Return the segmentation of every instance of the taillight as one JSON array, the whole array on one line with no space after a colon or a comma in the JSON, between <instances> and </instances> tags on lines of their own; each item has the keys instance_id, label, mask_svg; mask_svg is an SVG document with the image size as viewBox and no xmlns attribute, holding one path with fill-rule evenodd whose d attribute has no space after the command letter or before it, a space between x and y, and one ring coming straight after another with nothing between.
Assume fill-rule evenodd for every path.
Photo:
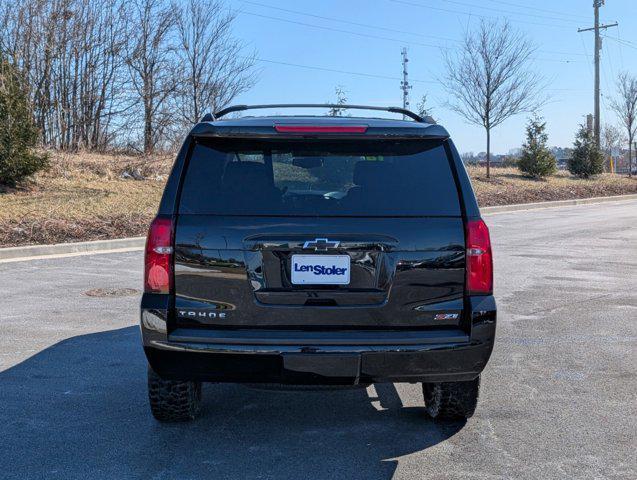
<instances>
[{"instance_id":1,"label":"taillight","mask_svg":"<svg viewBox=\"0 0 637 480\"><path fill-rule=\"evenodd\" d=\"M144 288L146 293L170 293L172 286L172 277L173 249L172 245L173 235L173 224L171 218L156 217L151 224L147 238L145 252L145 265Z\"/></svg>"},{"instance_id":2,"label":"taillight","mask_svg":"<svg viewBox=\"0 0 637 480\"><path fill-rule=\"evenodd\" d=\"M493 272L492 255L490 237L488 228L483 220L468 221L466 228L466 289L468 294L491 294L493 289Z\"/></svg>"}]
</instances>

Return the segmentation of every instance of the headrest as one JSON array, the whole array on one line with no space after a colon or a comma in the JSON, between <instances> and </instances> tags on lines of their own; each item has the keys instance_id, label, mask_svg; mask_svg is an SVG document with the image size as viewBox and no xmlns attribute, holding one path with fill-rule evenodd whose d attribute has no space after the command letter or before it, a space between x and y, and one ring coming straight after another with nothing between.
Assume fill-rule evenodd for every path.
<instances>
[{"instance_id":1,"label":"headrest","mask_svg":"<svg viewBox=\"0 0 637 480\"><path fill-rule=\"evenodd\" d=\"M379 161L360 161L355 164L353 176L353 183L356 185L365 187L375 185L380 185L387 180L387 176L389 173L389 165Z\"/></svg>"},{"instance_id":2,"label":"headrest","mask_svg":"<svg viewBox=\"0 0 637 480\"><path fill-rule=\"evenodd\" d=\"M272 181L267 172L264 164L253 162L231 162L227 164L223 177L223 183L225 187L231 187L242 188L246 186L255 186L255 187L272 185Z\"/></svg>"}]
</instances>

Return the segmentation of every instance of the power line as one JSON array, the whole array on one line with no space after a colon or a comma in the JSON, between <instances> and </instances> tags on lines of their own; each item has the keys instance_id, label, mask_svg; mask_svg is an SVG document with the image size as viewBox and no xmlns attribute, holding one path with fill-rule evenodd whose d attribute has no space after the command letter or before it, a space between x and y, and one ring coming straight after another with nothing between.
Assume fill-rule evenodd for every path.
<instances>
[{"instance_id":1,"label":"power line","mask_svg":"<svg viewBox=\"0 0 637 480\"><path fill-rule=\"evenodd\" d=\"M495 3L521 8L537 11L565 16L567 16L571 18L575 17L584 18L588 19L588 17L581 15L575 15L571 13L566 12L562 12L534 7L529 6L505 1L501 0L487 0L493 3Z\"/></svg>"},{"instance_id":2,"label":"power line","mask_svg":"<svg viewBox=\"0 0 637 480\"><path fill-rule=\"evenodd\" d=\"M609 82L608 71L608 67L607 67L605 62L601 64L601 68L603 76L603 78L606 83L605 87L608 88L612 85L610 81ZM604 107L605 111L609 111L609 108L606 101L606 96L602 93L600 93L601 99L601 101ZM610 55L606 55L609 59L610 62ZM601 38L600 41L601 43Z\"/></svg>"},{"instance_id":3,"label":"power line","mask_svg":"<svg viewBox=\"0 0 637 480\"><path fill-rule=\"evenodd\" d=\"M619 45L620 61L621 67L623 71L624 68L623 53L622 44L620 43ZM617 30L617 38L620 39L621 37L620 32L620 28L618 25Z\"/></svg>"},{"instance_id":4,"label":"power line","mask_svg":"<svg viewBox=\"0 0 637 480\"><path fill-rule=\"evenodd\" d=\"M620 45L623 46L637 50L637 45L634 44L628 41L620 39L621 38L614 37L607 35L600 35L605 38L610 39L616 42Z\"/></svg>"},{"instance_id":5,"label":"power line","mask_svg":"<svg viewBox=\"0 0 637 480\"><path fill-rule=\"evenodd\" d=\"M495 11L499 13L507 13L515 15L535 17L536 18L554 20L577 23L579 21L576 20L559 18L550 16L528 13L517 12L495 8L478 5L471 3L455 0L439 0L443 2L454 4L462 6L467 6L484 10Z\"/></svg>"},{"instance_id":6,"label":"power line","mask_svg":"<svg viewBox=\"0 0 637 480\"><path fill-rule=\"evenodd\" d=\"M272 64L298 68L335 73L380 79L395 81L402 81L402 77L397 77L371 73L367 72L342 70L330 67L302 64L298 64L290 62L279 61L257 57L240 57L247 59L253 58L255 61ZM410 82L442 85L441 81L433 80L410 79ZM558 88L556 89L546 89L552 91L565 91L580 92L581 89Z\"/></svg>"},{"instance_id":7,"label":"power line","mask_svg":"<svg viewBox=\"0 0 637 480\"><path fill-rule=\"evenodd\" d=\"M582 35L580 33L579 37L581 41L582 46L584 53L589 61L587 63L586 61L591 80L592 82L593 78L593 72L591 68L592 59L589 54L585 43Z\"/></svg>"},{"instance_id":8,"label":"power line","mask_svg":"<svg viewBox=\"0 0 637 480\"><path fill-rule=\"evenodd\" d=\"M244 11L241 11L240 14L253 16L275 20L299 25L308 27L349 34L367 38L371 38L400 43L408 43L407 44L433 48L446 48L439 45L435 45L422 43L388 37L385 37L376 35L368 34L341 29L302 22L276 17Z\"/></svg>"},{"instance_id":9,"label":"power line","mask_svg":"<svg viewBox=\"0 0 637 480\"><path fill-rule=\"evenodd\" d=\"M398 77L376 74L365 72L348 71L327 67L323 67L312 65L306 65L260 58L258 57L254 60L261 62L293 67L329 72L359 76L373 78L395 81L401 81L402 79ZM420 80L416 79L411 81L419 83L432 83L437 84L440 82L433 80Z\"/></svg>"},{"instance_id":10,"label":"power line","mask_svg":"<svg viewBox=\"0 0 637 480\"><path fill-rule=\"evenodd\" d=\"M369 34L343 29L319 25L303 22L250 12L243 10L239 14L253 16L263 18L319 29L335 32L348 34L366 38L371 38L379 40L387 41L424 47L448 50L451 48L445 46L428 44L406 40ZM574 60L546 59L545 58L534 58L534 60L554 62L565 63L576 63L580 61ZM561 52L557 52L547 51L543 53L556 54L564 54Z\"/></svg>"},{"instance_id":11,"label":"power line","mask_svg":"<svg viewBox=\"0 0 637 480\"><path fill-rule=\"evenodd\" d=\"M243 3L261 7L309 17L316 18L323 20L351 25L378 30L383 30L395 33L405 34L418 36L426 38L430 38L458 43L462 43L461 40L432 35L428 35L415 32L396 29L346 20L340 18L330 17L294 10L273 6L250 0L243 0ZM546 50L539 50L540 53L563 55L575 55L579 56L584 54L577 53ZM549 61L562 61L550 59ZM278 17L268 17L274 19ZM568 60L563 62L570 63ZM321 28L319 25L315 27Z\"/></svg>"},{"instance_id":12,"label":"power line","mask_svg":"<svg viewBox=\"0 0 637 480\"><path fill-rule=\"evenodd\" d=\"M243 3L261 7L309 17L350 25L373 29L378 30L382 30L395 33L405 34L417 36L425 38L430 38L455 42L459 42L459 40L450 38L424 34L416 32L403 30L357 22L341 19L343 18L330 17L294 10L274 6L248 0L243 0Z\"/></svg>"},{"instance_id":13,"label":"power line","mask_svg":"<svg viewBox=\"0 0 637 480\"><path fill-rule=\"evenodd\" d=\"M536 57L532 57L529 59L539 61L553 62L570 64L571 63L585 63L581 60L567 60L555 59Z\"/></svg>"},{"instance_id":14,"label":"power line","mask_svg":"<svg viewBox=\"0 0 637 480\"><path fill-rule=\"evenodd\" d=\"M426 5L405 0L388 0L392 2L421 8L422 8L440 11L473 17L476 17L484 19L497 19L497 17L472 13L470 12L448 9ZM559 28L569 28L571 25L560 25L526 21L508 18L512 23L520 23L525 24Z\"/></svg>"},{"instance_id":15,"label":"power line","mask_svg":"<svg viewBox=\"0 0 637 480\"><path fill-rule=\"evenodd\" d=\"M613 55L611 54L611 50L607 49L608 54L607 57L609 61L611 78L613 79L617 78L616 75L617 71L616 71L613 60ZM602 37L606 38L605 36Z\"/></svg>"}]
</instances>

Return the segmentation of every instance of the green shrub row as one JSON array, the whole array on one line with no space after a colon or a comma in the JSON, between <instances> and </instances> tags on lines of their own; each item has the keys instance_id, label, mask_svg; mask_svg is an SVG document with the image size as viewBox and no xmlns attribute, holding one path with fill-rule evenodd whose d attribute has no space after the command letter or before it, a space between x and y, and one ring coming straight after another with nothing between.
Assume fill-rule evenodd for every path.
<instances>
[{"instance_id":1,"label":"green shrub row","mask_svg":"<svg viewBox=\"0 0 637 480\"><path fill-rule=\"evenodd\" d=\"M522 152L517 164L518 168L527 175L536 178L542 178L555 173L557 166L555 157L548 148L548 136L546 132L546 123L541 117L534 115L529 121L526 128L526 141L522 148ZM581 125L576 134L572 156L568 160L567 166L570 173L576 176L585 178L602 173L604 157L595 143L592 133L585 126Z\"/></svg>"},{"instance_id":2,"label":"green shrub row","mask_svg":"<svg viewBox=\"0 0 637 480\"><path fill-rule=\"evenodd\" d=\"M6 58L0 56L0 185L15 186L17 182L47 166L47 156L36 153L34 149L38 141L38 129L34 123L25 80L16 67L11 64Z\"/></svg>"}]
</instances>

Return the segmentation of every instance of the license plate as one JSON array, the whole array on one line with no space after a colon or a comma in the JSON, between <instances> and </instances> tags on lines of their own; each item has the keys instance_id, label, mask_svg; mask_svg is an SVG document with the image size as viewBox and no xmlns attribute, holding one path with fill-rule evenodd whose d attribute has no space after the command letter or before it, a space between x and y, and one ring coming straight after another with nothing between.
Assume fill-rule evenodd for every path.
<instances>
[{"instance_id":1,"label":"license plate","mask_svg":"<svg viewBox=\"0 0 637 480\"><path fill-rule=\"evenodd\" d=\"M349 284L350 280L350 257L346 255L292 255L291 268L291 280L293 284L299 284L303 285L314 284L327 284L342 285Z\"/></svg>"}]
</instances>

